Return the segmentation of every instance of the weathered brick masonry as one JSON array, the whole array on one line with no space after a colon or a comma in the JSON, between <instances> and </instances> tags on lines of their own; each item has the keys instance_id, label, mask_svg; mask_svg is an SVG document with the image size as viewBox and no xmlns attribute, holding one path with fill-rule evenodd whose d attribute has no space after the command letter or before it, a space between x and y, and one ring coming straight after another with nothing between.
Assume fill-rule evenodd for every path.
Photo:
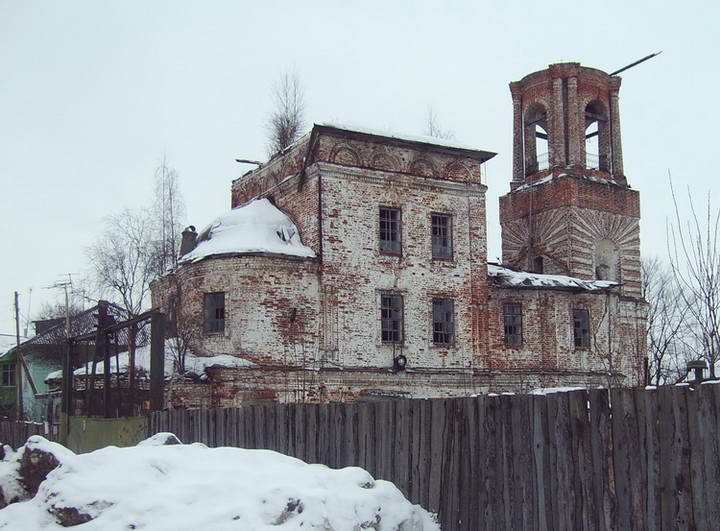
<instances>
[{"instance_id":1,"label":"weathered brick masonry","mask_svg":"<svg viewBox=\"0 0 720 531\"><path fill-rule=\"evenodd\" d=\"M305 401L364 400L382 396L405 397L462 396L482 392L519 390L543 386L641 383L646 307L639 294L639 196L628 187L622 169L617 102L618 78L570 63L552 66L511 85L515 115L514 167L510 193L501 198L504 264L521 269L544 269L524 285L488 277L485 196L481 165L494 154L420 139L401 138L337 126L318 125L303 139L267 163L232 183L232 207L241 207L259 196L268 198L294 221L303 243L315 251L316 259L269 254L226 254L183 265L153 285L153 302L173 314L198 355L230 354L248 361L247 368L212 367L208 369L211 403L219 407L259 401ZM382 297L402 296L402 341L383 341L381 317ZM380 250L380 207L400 210L400 250L396 254ZM215 292L226 293L224 332L209 334L203 330L203 296ZM454 335L450 345L433 341L433 299L453 302ZM438 213L449 218L453 251L449 257L433 258L431 219ZM522 307L522 344L507 345L504 309L509 302ZM576 348L573 310L588 310L591 342ZM590 168L585 153L586 127L598 123L598 168ZM549 150L548 169L539 168L535 126L544 128ZM567 275L592 282L584 286L570 279L547 282L547 273ZM400 354L408 360L405 370L397 370ZM598 277L614 282L592 284Z\"/></svg>"}]
</instances>

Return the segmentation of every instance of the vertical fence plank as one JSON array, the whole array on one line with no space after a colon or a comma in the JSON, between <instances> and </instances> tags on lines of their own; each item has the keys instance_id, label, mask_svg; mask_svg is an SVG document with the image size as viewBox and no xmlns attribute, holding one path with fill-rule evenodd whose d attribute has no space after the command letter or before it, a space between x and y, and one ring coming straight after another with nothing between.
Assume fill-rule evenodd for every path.
<instances>
[{"instance_id":1,"label":"vertical fence plank","mask_svg":"<svg viewBox=\"0 0 720 531\"><path fill-rule=\"evenodd\" d=\"M572 459L571 436L571 431L569 415L569 401L567 393L557 393L549 397L549 401L556 403L554 422L554 429L556 453L558 505L557 510L557 530L574 530L574 508L576 504L576 494L573 488L574 463Z\"/></svg>"},{"instance_id":2,"label":"vertical fence plank","mask_svg":"<svg viewBox=\"0 0 720 531\"><path fill-rule=\"evenodd\" d=\"M536 488L535 503L536 522L538 531L546 531L554 529L554 518L552 506L552 486L550 476L549 445L548 426L547 399L545 395L531 396L532 418L532 436L533 470L535 474L535 484Z\"/></svg>"},{"instance_id":3,"label":"vertical fence plank","mask_svg":"<svg viewBox=\"0 0 720 531\"><path fill-rule=\"evenodd\" d=\"M690 465L691 497L691 506L697 530L704 530L707 521L705 500L706 496L705 487L707 483L705 466L703 442L707 425L701 423L701 403L709 391L707 387L701 385L687 395L688 423L688 432L690 451L689 461Z\"/></svg>"},{"instance_id":4,"label":"vertical fence plank","mask_svg":"<svg viewBox=\"0 0 720 531\"><path fill-rule=\"evenodd\" d=\"M704 457L704 464L706 481L705 498L704 502L706 509L706 519L701 528L710 529L720 521L720 481L720 420L718 416L720 412L720 384L704 384L700 407L700 422L704 425L706 430L702 450Z\"/></svg>"},{"instance_id":5,"label":"vertical fence plank","mask_svg":"<svg viewBox=\"0 0 720 531\"><path fill-rule=\"evenodd\" d=\"M442 494L442 473L445 457L445 432L447 428L446 401L438 399L429 400L431 407L430 440L430 467L428 480L429 484L428 509L432 512L438 512L440 508L440 503Z\"/></svg>"},{"instance_id":6,"label":"vertical fence plank","mask_svg":"<svg viewBox=\"0 0 720 531\"><path fill-rule=\"evenodd\" d=\"M410 472L409 476L410 486L410 499L413 503L422 504L423 498L421 487L424 483L422 479L421 473L423 458L422 450L421 446L422 442L422 404L427 401L421 400L412 400L409 405L410 425L410 440Z\"/></svg>"},{"instance_id":7,"label":"vertical fence plank","mask_svg":"<svg viewBox=\"0 0 720 531\"><path fill-rule=\"evenodd\" d=\"M658 439L658 393L653 390L638 390L636 403L640 406L638 415L640 428L645 449L645 462L643 467L646 498L645 508L647 529L660 529L661 523L660 512L661 508L660 495L660 459Z\"/></svg>"},{"instance_id":8,"label":"vertical fence plank","mask_svg":"<svg viewBox=\"0 0 720 531\"><path fill-rule=\"evenodd\" d=\"M687 397L688 393L693 392L688 386L680 386L673 389L673 411L675 435L675 456L677 460L675 482L678 510L677 526L682 529L693 529L695 524L693 520L692 495L692 490L690 474L690 442L688 430L688 420Z\"/></svg>"},{"instance_id":9,"label":"vertical fence plank","mask_svg":"<svg viewBox=\"0 0 720 531\"><path fill-rule=\"evenodd\" d=\"M485 489L492 494L489 497L485 512L487 520L487 529L507 529L505 518L505 505L510 502L505 498L505 484L506 478L504 469L502 443L503 435L499 396L486 398L487 405L484 429L486 449L485 462Z\"/></svg>"},{"instance_id":10,"label":"vertical fence plank","mask_svg":"<svg viewBox=\"0 0 720 531\"><path fill-rule=\"evenodd\" d=\"M617 388L613 388L610 393L612 417L613 465L615 478L617 501L617 520L619 529L630 529L632 524L632 510L630 477L632 473L629 452L629 434L627 428L625 405L625 396L628 390Z\"/></svg>"}]
</instances>

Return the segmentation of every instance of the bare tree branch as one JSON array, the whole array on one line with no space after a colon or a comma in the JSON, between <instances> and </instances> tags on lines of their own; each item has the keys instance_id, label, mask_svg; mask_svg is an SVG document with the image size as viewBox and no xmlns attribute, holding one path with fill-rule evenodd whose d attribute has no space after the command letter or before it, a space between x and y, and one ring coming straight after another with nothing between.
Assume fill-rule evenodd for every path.
<instances>
[{"instance_id":1,"label":"bare tree branch","mask_svg":"<svg viewBox=\"0 0 720 531\"><path fill-rule=\"evenodd\" d=\"M160 246L153 229L153 218L145 211L125 210L119 213L110 215L105 219L104 230L99 239L85 251L92 270L96 289L101 295L106 296L123 307L133 316L141 313L149 294L149 283L159 275L161 255Z\"/></svg>"},{"instance_id":2,"label":"bare tree branch","mask_svg":"<svg viewBox=\"0 0 720 531\"><path fill-rule=\"evenodd\" d=\"M718 253L718 228L720 224L720 211L714 212L708 192L704 224L702 224L689 189L688 196L690 212L685 220L680 209L670 173L668 174L674 209L674 223L668 222L667 231L668 253L673 276L678 286L677 295L680 301L686 306L691 325L689 329L692 337L688 344L694 350L696 357L705 359L709 366L711 377L715 377L716 365L720 358L720 253Z\"/></svg>"},{"instance_id":3,"label":"bare tree branch","mask_svg":"<svg viewBox=\"0 0 720 531\"><path fill-rule=\"evenodd\" d=\"M448 140L453 140L455 137L451 130L443 130L441 126L438 118L434 110L431 106L428 106L427 112L426 128L424 134L428 136Z\"/></svg>"}]
</instances>

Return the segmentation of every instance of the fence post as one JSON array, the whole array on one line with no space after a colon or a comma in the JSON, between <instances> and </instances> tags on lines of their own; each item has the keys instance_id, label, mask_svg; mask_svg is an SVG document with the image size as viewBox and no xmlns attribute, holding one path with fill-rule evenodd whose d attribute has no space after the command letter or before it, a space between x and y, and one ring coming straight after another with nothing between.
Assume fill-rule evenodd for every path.
<instances>
[{"instance_id":1,"label":"fence post","mask_svg":"<svg viewBox=\"0 0 720 531\"><path fill-rule=\"evenodd\" d=\"M164 406L164 372L165 354L164 350L165 342L165 315L161 313L154 313L151 318L151 333L150 388L150 409L154 411L162 410Z\"/></svg>"}]
</instances>

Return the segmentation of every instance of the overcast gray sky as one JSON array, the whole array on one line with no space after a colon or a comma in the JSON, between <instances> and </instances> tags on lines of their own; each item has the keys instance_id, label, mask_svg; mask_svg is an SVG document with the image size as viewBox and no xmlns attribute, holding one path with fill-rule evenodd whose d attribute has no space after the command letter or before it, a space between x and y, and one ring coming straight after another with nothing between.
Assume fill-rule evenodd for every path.
<instances>
[{"instance_id":1,"label":"overcast gray sky","mask_svg":"<svg viewBox=\"0 0 720 531\"><path fill-rule=\"evenodd\" d=\"M665 256L665 219L672 209L666 181L669 168L679 189L689 185L700 200L715 187L718 154L715 101L719 78L717 2L546 1L542 2L306 1L282 2L196 1L48 1L0 0L0 212L5 233L0 266L0 332L14 332L13 291L21 291L22 314L26 313L32 287L32 313L57 292L42 289L67 272L83 275L87 270L84 249L98 236L103 217L110 212L149 203L155 169L164 152L179 175L191 224L202 226L230 207L230 181L245 171L233 158L265 158L265 119L271 107L270 88L281 73L294 69L306 89L308 122L337 121L414 134L423 133L427 106L432 104L444 128L452 130L458 141L500 154L487 165L489 259L499 256L498 196L508 191L511 168L511 102L507 83L555 62L572 61L611 71L659 49L664 54L624 74L620 98L626 174L631 185L642 193L642 253Z\"/></svg>"}]
</instances>

